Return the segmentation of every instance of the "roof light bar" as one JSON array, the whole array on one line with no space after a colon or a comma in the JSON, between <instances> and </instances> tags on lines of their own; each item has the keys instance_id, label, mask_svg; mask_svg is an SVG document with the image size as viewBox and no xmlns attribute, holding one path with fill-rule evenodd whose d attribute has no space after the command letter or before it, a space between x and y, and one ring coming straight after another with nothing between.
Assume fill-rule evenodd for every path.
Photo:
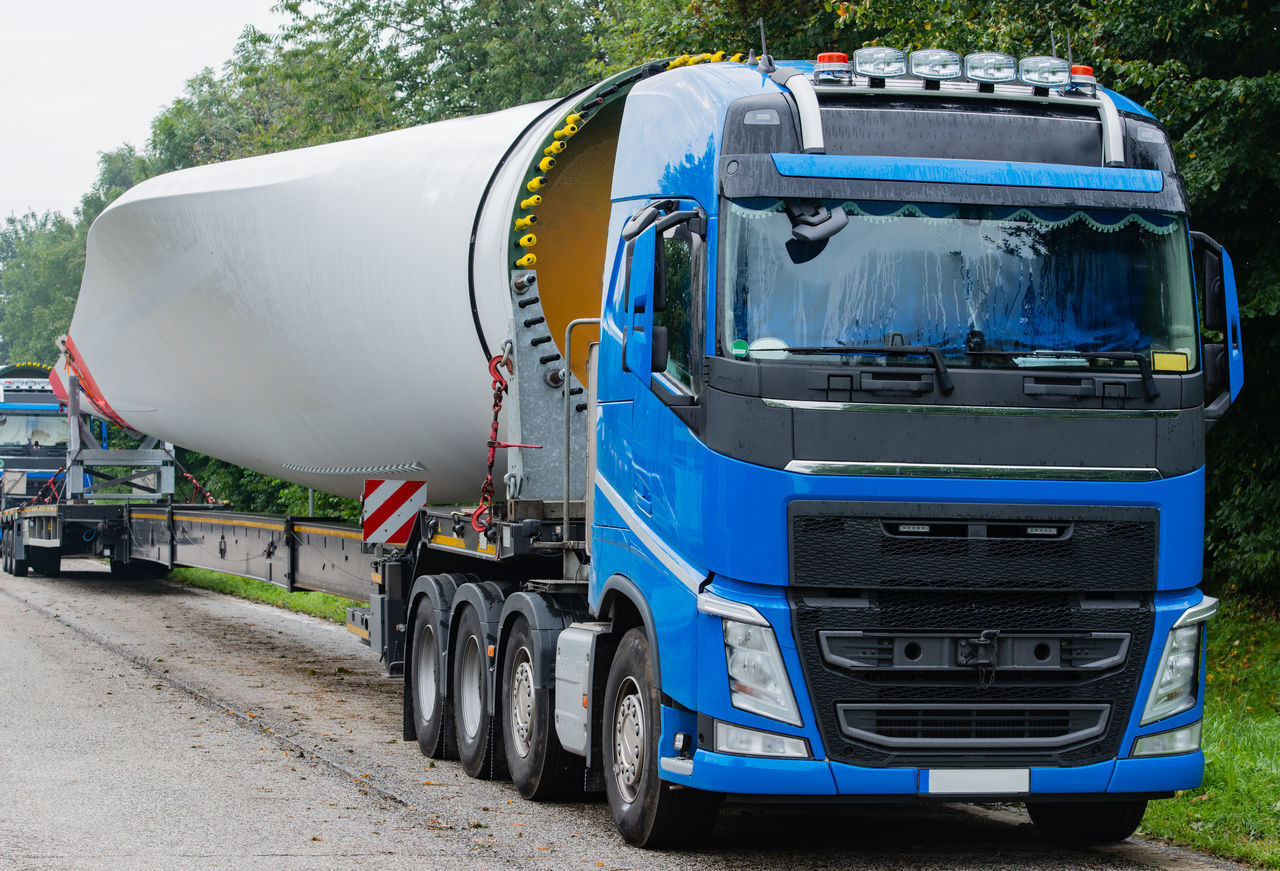
<instances>
[{"instance_id":1,"label":"roof light bar","mask_svg":"<svg viewBox=\"0 0 1280 871\"><path fill-rule=\"evenodd\" d=\"M912 52L909 57L909 64L911 75L930 81L939 81L959 78L963 73L961 56L956 52L938 49L923 49Z\"/></svg>"},{"instance_id":2,"label":"roof light bar","mask_svg":"<svg viewBox=\"0 0 1280 871\"><path fill-rule=\"evenodd\" d=\"M1057 88L1069 86L1071 77L1071 67L1067 60L1048 56L1035 56L1021 59L1018 68L1018 78L1025 84L1040 88Z\"/></svg>"},{"instance_id":3,"label":"roof light bar","mask_svg":"<svg viewBox=\"0 0 1280 871\"><path fill-rule=\"evenodd\" d=\"M996 52L980 52L966 55L964 59L964 75L968 80L986 84L996 84L1012 82L1018 78L1018 60L1013 56Z\"/></svg>"},{"instance_id":4,"label":"roof light bar","mask_svg":"<svg viewBox=\"0 0 1280 871\"><path fill-rule=\"evenodd\" d=\"M883 47L867 47L855 51L853 63L855 73L875 79L882 79L905 75L907 70L907 61L905 53L898 49Z\"/></svg>"}]
</instances>

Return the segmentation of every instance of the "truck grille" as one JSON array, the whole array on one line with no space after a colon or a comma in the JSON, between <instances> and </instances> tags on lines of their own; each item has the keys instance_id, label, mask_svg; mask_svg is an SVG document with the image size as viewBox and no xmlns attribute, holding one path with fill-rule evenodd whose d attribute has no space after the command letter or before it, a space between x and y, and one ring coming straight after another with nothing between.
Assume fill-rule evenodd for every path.
<instances>
[{"instance_id":1,"label":"truck grille","mask_svg":"<svg viewBox=\"0 0 1280 871\"><path fill-rule=\"evenodd\" d=\"M793 586L874 588L1123 591L1155 590L1158 510L1149 508L861 503L794 502L790 508L791 582Z\"/></svg>"},{"instance_id":2,"label":"truck grille","mask_svg":"<svg viewBox=\"0 0 1280 871\"><path fill-rule=\"evenodd\" d=\"M1105 731L1109 706L1105 704L1067 705L1028 704L1016 707L1001 705L899 705L836 704L842 732L849 737L872 744L889 747L942 748L955 746L986 748L994 746L1044 748L1065 746L1095 737Z\"/></svg>"},{"instance_id":3,"label":"truck grille","mask_svg":"<svg viewBox=\"0 0 1280 871\"><path fill-rule=\"evenodd\" d=\"M807 588L790 590L795 635L823 742L831 760L872 767L943 765L966 768L999 765L1084 765L1116 757L1151 641L1155 611L1149 594L969 590L963 591Z\"/></svg>"}]
</instances>

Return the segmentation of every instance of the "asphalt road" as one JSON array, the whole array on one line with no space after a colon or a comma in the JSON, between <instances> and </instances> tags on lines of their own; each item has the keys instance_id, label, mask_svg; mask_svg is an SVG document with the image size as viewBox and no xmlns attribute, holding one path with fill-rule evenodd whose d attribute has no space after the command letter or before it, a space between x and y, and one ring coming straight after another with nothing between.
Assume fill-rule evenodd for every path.
<instances>
[{"instance_id":1,"label":"asphalt road","mask_svg":"<svg viewBox=\"0 0 1280 871\"><path fill-rule=\"evenodd\" d=\"M603 801L541 806L521 800L510 784L470 780L455 762L432 763L400 738L400 682L384 677L375 656L341 626L164 581L117 581L89 562L68 563L69 574L58 580L0 574L0 869L315 869L360 868L591 869L1041 869L1230 868L1234 866L1138 840L1099 850L1066 849L1043 843L1020 812L946 805L825 808L729 805L706 848L662 854L633 849L619 839Z\"/></svg>"}]
</instances>

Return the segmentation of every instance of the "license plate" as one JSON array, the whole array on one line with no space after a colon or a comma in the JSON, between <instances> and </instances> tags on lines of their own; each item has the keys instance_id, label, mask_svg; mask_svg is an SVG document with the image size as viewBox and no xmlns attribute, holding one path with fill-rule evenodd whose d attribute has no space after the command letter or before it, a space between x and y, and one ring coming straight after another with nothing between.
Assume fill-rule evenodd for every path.
<instances>
[{"instance_id":1,"label":"license plate","mask_svg":"<svg viewBox=\"0 0 1280 871\"><path fill-rule=\"evenodd\" d=\"M1020 794L1029 792L1029 769L935 769L926 771L928 794L962 794L969 795L992 794Z\"/></svg>"}]
</instances>

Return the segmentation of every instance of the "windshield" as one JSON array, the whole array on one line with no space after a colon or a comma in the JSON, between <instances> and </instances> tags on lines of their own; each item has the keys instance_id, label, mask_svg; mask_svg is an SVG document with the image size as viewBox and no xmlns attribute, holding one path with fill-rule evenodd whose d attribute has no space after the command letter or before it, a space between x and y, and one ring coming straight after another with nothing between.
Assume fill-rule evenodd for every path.
<instances>
[{"instance_id":1,"label":"windshield","mask_svg":"<svg viewBox=\"0 0 1280 871\"><path fill-rule=\"evenodd\" d=\"M998 364L1046 365L1045 352L1163 352L1154 368L1187 371L1196 368L1196 319L1186 229L1181 218L1167 214L864 201L821 201L828 211L844 210L849 224L824 241L808 242L792 237L797 209L776 199L727 200L722 268L724 351L740 358L787 359L787 348L828 349L837 355L842 347L935 346L952 365L990 364L993 358L968 352L1012 352ZM894 357L891 362L930 365L928 360Z\"/></svg>"},{"instance_id":2,"label":"windshield","mask_svg":"<svg viewBox=\"0 0 1280 871\"><path fill-rule=\"evenodd\" d=\"M56 415L41 415L0 412L0 447L51 447L66 448L69 437L69 424L66 416Z\"/></svg>"}]
</instances>

